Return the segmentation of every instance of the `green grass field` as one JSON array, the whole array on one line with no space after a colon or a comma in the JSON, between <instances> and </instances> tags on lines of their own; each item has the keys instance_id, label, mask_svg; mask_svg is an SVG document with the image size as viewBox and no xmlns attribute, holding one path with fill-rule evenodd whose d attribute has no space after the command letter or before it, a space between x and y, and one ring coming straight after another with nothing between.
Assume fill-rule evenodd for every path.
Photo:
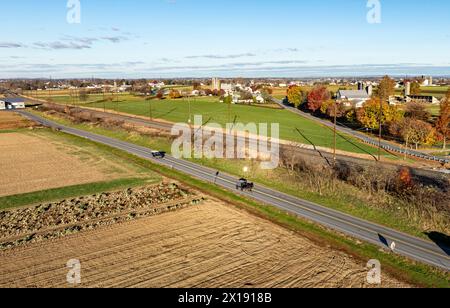
<instances>
[{"instance_id":1,"label":"green grass field","mask_svg":"<svg viewBox=\"0 0 450 308\"><path fill-rule=\"evenodd\" d=\"M306 144L312 144L316 146L333 148L333 130L308 119L303 118L288 111L245 105L231 105L229 116L228 105L219 102L218 98L209 97L191 99L191 115L202 115L204 123L217 123L223 125L229 122L252 123L280 123L280 138ZM110 110L146 117L150 117L150 105L151 105L153 117L177 123L187 123L189 118L189 104L186 99L172 100L154 100L148 101L130 95L119 97L119 102L102 102L102 95L91 95L87 101L79 104L84 106ZM376 155L377 149L364 144L349 136L337 136L337 149L355 153ZM50 98L54 103L71 104L70 97L61 96ZM390 154L384 153L385 157L396 158ZM296 130L300 130L303 136Z\"/></svg>"},{"instance_id":2,"label":"green grass field","mask_svg":"<svg viewBox=\"0 0 450 308\"><path fill-rule=\"evenodd\" d=\"M283 88L275 87L274 89L273 87L273 92L272 96L278 99L282 99L286 97L287 93L287 88ZM334 85L330 85L326 87L329 91L335 93L341 89L352 90L358 89L357 88L357 86L350 86ZM308 92L312 90L313 90L314 86L302 86L301 88Z\"/></svg>"},{"instance_id":3,"label":"green grass field","mask_svg":"<svg viewBox=\"0 0 450 308\"><path fill-rule=\"evenodd\" d=\"M425 95L434 96L439 99L443 98L446 94L450 87L446 86L429 86L427 87L421 87L421 91L420 95ZM396 89L396 95L400 95L404 94L404 88L398 88L400 89Z\"/></svg>"}]
</instances>

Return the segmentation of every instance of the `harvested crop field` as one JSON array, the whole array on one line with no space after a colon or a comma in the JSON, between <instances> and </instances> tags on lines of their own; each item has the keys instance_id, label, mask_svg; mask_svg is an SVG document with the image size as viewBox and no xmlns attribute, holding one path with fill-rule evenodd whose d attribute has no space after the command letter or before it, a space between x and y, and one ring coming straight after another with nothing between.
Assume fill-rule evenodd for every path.
<instances>
[{"instance_id":1,"label":"harvested crop field","mask_svg":"<svg viewBox=\"0 0 450 308\"><path fill-rule=\"evenodd\" d=\"M34 131L5 133L0 134L0 197L4 196L21 194L49 189L111 180L136 176L133 169L105 157L94 148L90 149L69 142L62 136L47 130L38 130Z\"/></svg>"},{"instance_id":2,"label":"harvested crop field","mask_svg":"<svg viewBox=\"0 0 450 308\"><path fill-rule=\"evenodd\" d=\"M0 111L0 130L16 129L29 127L36 126L36 123L32 122L28 120L16 113L7 111Z\"/></svg>"},{"instance_id":3,"label":"harvested crop field","mask_svg":"<svg viewBox=\"0 0 450 308\"><path fill-rule=\"evenodd\" d=\"M106 226L56 239L33 243L0 251L0 287L72 287L66 281L68 270L65 266L69 260L76 259L81 262L81 287L291 287L370 287L366 283L367 270L362 263L345 254L316 244L269 222L215 200L209 199L200 203L158 215ZM383 276L383 287L409 287L388 276Z\"/></svg>"},{"instance_id":4,"label":"harvested crop field","mask_svg":"<svg viewBox=\"0 0 450 308\"><path fill-rule=\"evenodd\" d=\"M51 203L46 203L0 211L0 249L10 248L61 237L79 232L117 223L158 214L192 205L198 204L203 201L202 197L174 183L161 183L157 185L147 186L136 188L130 188L126 190L80 197Z\"/></svg>"}]
</instances>

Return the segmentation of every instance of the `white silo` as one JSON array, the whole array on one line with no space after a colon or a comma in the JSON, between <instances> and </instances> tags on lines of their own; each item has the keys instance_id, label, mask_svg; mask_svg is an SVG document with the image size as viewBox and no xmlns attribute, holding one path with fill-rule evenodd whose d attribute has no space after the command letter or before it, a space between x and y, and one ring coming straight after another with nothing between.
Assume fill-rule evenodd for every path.
<instances>
[{"instance_id":1,"label":"white silo","mask_svg":"<svg viewBox=\"0 0 450 308\"><path fill-rule=\"evenodd\" d=\"M405 96L410 96L411 94L411 81L410 83L409 81L405 83Z\"/></svg>"}]
</instances>

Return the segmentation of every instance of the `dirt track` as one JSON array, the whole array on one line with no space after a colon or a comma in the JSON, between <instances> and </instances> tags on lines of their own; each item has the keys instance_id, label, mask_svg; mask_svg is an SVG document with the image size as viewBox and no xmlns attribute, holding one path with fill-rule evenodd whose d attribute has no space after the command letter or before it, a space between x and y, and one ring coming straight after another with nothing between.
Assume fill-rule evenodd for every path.
<instances>
[{"instance_id":1,"label":"dirt track","mask_svg":"<svg viewBox=\"0 0 450 308\"><path fill-rule=\"evenodd\" d=\"M0 252L0 287L70 287L66 282L66 264L69 259L79 259L81 263L82 287L367 287L366 280L367 271L365 265L342 253L326 248L320 247L301 237L271 223L217 202L210 201L206 204L139 220L102 228L95 231L88 231L56 240L33 244ZM405 287L409 286L383 275L383 287Z\"/></svg>"}]
</instances>

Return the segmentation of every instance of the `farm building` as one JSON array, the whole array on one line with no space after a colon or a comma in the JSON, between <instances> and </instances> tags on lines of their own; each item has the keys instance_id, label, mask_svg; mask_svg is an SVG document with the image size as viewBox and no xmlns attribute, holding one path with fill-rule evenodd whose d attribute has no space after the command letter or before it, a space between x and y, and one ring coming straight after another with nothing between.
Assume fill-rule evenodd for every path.
<instances>
[{"instance_id":1,"label":"farm building","mask_svg":"<svg viewBox=\"0 0 450 308\"><path fill-rule=\"evenodd\" d=\"M358 108L362 108L365 103L371 98L366 90L340 90L337 94L337 100L342 103L346 106L352 106Z\"/></svg>"},{"instance_id":2,"label":"farm building","mask_svg":"<svg viewBox=\"0 0 450 308\"><path fill-rule=\"evenodd\" d=\"M5 98L1 100L3 100L5 104L5 109L11 110L16 109L24 109L25 107L25 103L24 99L18 98Z\"/></svg>"},{"instance_id":3,"label":"farm building","mask_svg":"<svg viewBox=\"0 0 450 308\"><path fill-rule=\"evenodd\" d=\"M411 95L406 97L406 101L408 102L412 101L421 102L428 104L438 105L441 102L437 98L433 96L423 95Z\"/></svg>"}]
</instances>

